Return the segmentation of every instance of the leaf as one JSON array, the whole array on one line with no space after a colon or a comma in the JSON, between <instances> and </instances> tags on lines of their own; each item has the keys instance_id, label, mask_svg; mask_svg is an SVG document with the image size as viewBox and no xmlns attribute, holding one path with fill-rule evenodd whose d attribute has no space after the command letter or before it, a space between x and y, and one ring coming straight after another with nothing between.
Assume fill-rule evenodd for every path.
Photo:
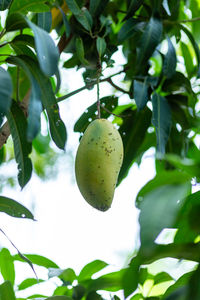
<instances>
[{"instance_id":1,"label":"leaf","mask_svg":"<svg viewBox=\"0 0 200 300\"><path fill-rule=\"evenodd\" d=\"M146 61L150 58L157 46L161 40L162 34L162 25L161 21L158 18L152 17L151 18L145 29L144 33L143 33L139 42L139 46L137 50L136 68L137 72L137 73L146 65Z\"/></svg>"},{"instance_id":2,"label":"leaf","mask_svg":"<svg viewBox=\"0 0 200 300\"><path fill-rule=\"evenodd\" d=\"M2 125L3 119L4 117L7 113L11 105L11 98L13 90L12 81L12 80L8 72L6 71L1 67L0 68L0 126Z\"/></svg>"},{"instance_id":3,"label":"leaf","mask_svg":"<svg viewBox=\"0 0 200 300\"><path fill-rule=\"evenodd\" d=\"M92 17L89 12L85 7L81 9L80 8L75 0L65 0L69 8L77 20L87 31L91 31L92 25L93 22Z\"/></svg>"},{"instance_id":4,"label":"leaf","mask_svg":"<svg viewBox=\"0 0 200 300\"><path fill-rule=\"evenodd\" d=\"M154 282L154 286L155 285L159 284L163 282L175 280L174 279L172 276L165 272L159 272L161 273L157 273L153 278Z\"/></svg>"},{"instance_id":5,"label":"leaf","mask_svg":"<svg viewBox=\"0 0 200 300\"><path fill-rule=\"evenodd\" d=\"M0 212L3 212L13 217L20 218L26 218L34 220L34 218L31 212L25 207L21 204L16 201L6 197L0 196Z\"/></svg>"},{"instance_id":6,"label":"leaf","mask_svg":"<svg viewBox=\"0 0 200 300\"><path fill-rule=\"evenodd\" d=\"M15 158L18 165L18 180L21 187L22 188L26 185L29 180L30 180L32 172L32 164L28 154L30 154L32 149L31 144L27 141L26 137L27 127L27 121L22 111L17 104L13 100L11 108L8 113L7 116L11 133L13 139L14 147Z\"/></svg>"},{"instance_id":7,"label":"leaf","mask_svg":"<svg viewBox=\"0 0 200 300\"><path fill-rule=\"evenodd\" d=\"M15 277L15 270L13 260L13 258L10 253L8 249L4 248L3 248L0 253L0 268L1 274L3 277L4 281L10 280L8 281L10 281L12 285L14 285Z\"/></svg>"},{"instance_id":8,"label":"leaf","mask_svg":"<svg viewBox=\"0 0 200 300\"><path fill-rule=\"evenodd\" d=\"M66 296L54 296L46 298L46 300L73 300L73 298Z\"/></svg>"},{"instance_id":9,"label":"leaf","mask_svg":"<svg viewBox=\"0 0 200 300\"><path fill-rule=\"evenodd\" d=\"M141 260L139 256L135 256L131 261L127 269L125 269L124 275L122 279L122 284L125 298L126 298L136 290L139 282L139 269L141 264Z\"/></svg>"},{"instance_id":10,"label":"leaf","mask_svg":"<svg viewBox=\"0 0 200 300\"><path fill-rule=\"evenodd\" d=\"M133 87L134 93L134 99L136 103L138 111L142 110L146 105L148 100L149 100L148 90L149 86L147 84L147 79L145 78L143 82L142 82L135 80L134 81L134 89Z\"/></svg>"},{"instance_id":11,"label":"leaf","mask_svg":"<svg viewBox=\"0 0 200 300\"><path fill-rule=\"evenodd\" d=\"M144 254L142 255L150 255L147 253L151 252L154 247L153 243L156 238L163 228L169 228L174 226L175 220L183 202L184 197L187 195L190 187L190 183L186 183L182 184L172 185L167 184L157 188L151 192L145 195L140 207L141 210L139 218L140 228L141 250Z\"/></svg>"},{"instance_id":12,"label":"leaf","mask_svg":"<svg viewBox=\"0 0 200 300\"><path fill-rule=\"evenodd\" d=\"M85 57L84 44L83 46L83 41L81 37L77 37L76 40L76 44L75 42L76 48L76 52L77 56L82 64L87 66L88 64L89 66L89 62L85 59L84 55Z\"/></svg>"},{"instance_id":13,"label":"leaf","mask_svg":"<svg viewBox=\"0 0 200 300\"><path fill-rule=\"evenodd\" d=\"M198 266L198 267L192 275L190 279L189 278L188 291L186 299L187 300L193 299L194 300L199 300L200 298L200 287L199 283L200 279L200 266Z\"/></svg>"},{"instance_id":14,"label":"leaf","mask_svg":"<svg viewBox=\"0 0 200 300\"><path fill-rule=\"evenodd\" d=\"M23 16L19 13L15 13L8 15L8 17L6 19L6 32L14 31L16 30L23 29L27 27L28 27L28 26Z\"/></svg>"},{"instance_id":15,"label":"leaf","mask_svg":"<svg viewBox=\"0 0 200 300\"><path fill-rule=\"evenodd\" d=\"M52 24L52 15L50 11L46 11L48 12L44 12L38 13L37 18L37 25L44 30L48 32L50 32Z\"/></svg>"},{"instance_id":16,"label":"leaf","mask_svg":"<svg viewBox=\"0 0 200 300\"><path fill-rule=\"evenodd\" d=\"M13 288L10 281L5 281L4 283L0 285L0 299L3 300L16 300L16 299Z\"/></svg>"},{"instance_id":17,"label":"leaf","mask_svg":"<svg viewBox=\"0 0 200 300\"><path fill-rule=\"evenodd\" d=\"M144 0L130 0L129 3L130 1L127 12L125 19L129 19L128 18L133 16L135 12L139 9L142 4L143 4Z\"/></svg>"},{"instance_id":18,"label":"leaf","mask_svg":"<svg viewBox=\"0 0 200 300\"><path fill-rule=\"evenodd\" d=\"M164 56L163 69L163 74L168 78L170 78L175 74L176 70L176 62L177 64L176 53L174 47L169 37L167 37L168 45L168 51L166 55Z\"/></svg>"},{"instance_id":19,"label":"leaf","mask_svg":"<svg viewBox=\"0 0 200 300\"><path fill-rule=\"evenodd\" d=\"M192 54L190 52L187 44L181 41L180 43L181 47L182 57L183 55L186 71L187 73L189 78L191 78L194 74L195 69L194 67Z\"/></svg>"},{"instance_id":20,"label":"leaf","mask_svg":"<svg viewBox=\"0 0 200 300\"><path fill-rule=\"evenodd\" d=\"M49 268L59 268L58 265L51 260L43 256L32 254L24 254L24 256L32 262L32 263L37 265L40 266L44 267L48 269ZM16 255L14 255L13 258L14 260L24 262L24 258L23 260L19 254Z\"/></svg>"},{"instance_id":21,"label":"leaf","mask_svg":"<svg viewBox=\"0 0 200 300\"><path fill-rule=\"evenodd\" d=\"M110 1L108 0L90 0L89 11L92 16L95 17L99 16L104 10L105 9L107 4Z\"/></svg>"},{"instance_id":22,"label":"leaf","mask_svg":"<svg viewBox=\"0 0 200 300\"><path fill-rule=\"evenodd\" d=\"M155 126L157 139L157 149L158 155L163 155L165 152L165 147L169 137L171 125L171 113L169 105L166 99L160 95L156 93L154 93L152 99L153 108L152 123Z\"/></svg>"},{"instance_id":23,"label":"leaf","mask_svg":"<svg viewBox=\"0 0 200 300\"><path fill-rule=\"evenodd\" d=\"M14 64L19 65L23 67L25 63L25 69L27 69L28 68L31 73L34 77L38 84L40 88L41 93L41 97L42 103L47 112L50 126L50 130L52 138L55 143L60 149L64 149L67 137L67 134L65 126L59 115L59 108L49 79L43 75L43 74L38 67L37 63L33 60L28 57L24 56L19 56L21 57L13 57L8 59L8 62Z\"/></svg>"},{"instance_id":24,"label":"leaf","mask_svg":"<svg viewBox=\"0 0 200 300\"><path fill-rule=\"evenodd\" d=\"M59 7L59 9L62 15L63 21L65 28L65 32L67 39L70 35L71 31L70 25L66 16L63 10Z\"/></svg>"},{"instance_id":25,"label":"leaf","mask_svg":"<svg viewBox=\"0 0 200 300\"><path fill-rule=\"evenodd\" d=\"M45 3L44 4L45 0L13 0L9 10L9 14L17 12L22 12L20 13L27 14L29 11L34 12L40 12L49 11L49 7Z\"/></svg>"},{"instance_id":26,"label":"leaf","mask_svg":"<svg viewBox=\"0 0 200 300\"><path fill-rule=\"evenodd\" d=\"M188 272L183 275L180 277L178 279L175 283L168 288L163 296L163 299L167 299L167 297L171 296L175 292L180 290L181 289L182 291L182 288L186 287L187 284L193 273L193 270L192 272ZM172 297L171 299L173 299Z\"/></svg>"},{"instance_id":27,"label":"leaf","mask_svg":"<svg viewBox=\"0 0 200 300\"><path fill-rule=\"evenodd\" d=\"M30 28L33 30L37 54L41 70L45 73L44 74L50 77L56 73L58 66L59 54L58 49L55 45L52 39L45 30L42 29L37 26L26 18L26 21Z\"/></svg>"},{"instance_id":28,"label":"leaf","mask_svg":"<svg viewBox=\"0 0 200 300\"><path fill-rule=\"evenodd\" d=\"M0 11L2 11L6 10L9 6L11 4L12 0L0 0Z\"/></svg>"},{"instance_id":29,"label":"leaf","mask_svg":"<svg viewBox=\"0 0 200 300\"><path fill-rule=\"evenodd\" d=\"M78 276L78 281L80 282L87 279L91 278L93 274L97 273L98 272L107 266L109 265L103 261L99 260L95 260L91 262L83 267L83 268L80 272Z\"/></svg>"},{"instance_id":30,"label":"leaf","mask_svg":"<svg viewBox=\"0 0 200 300\"><path fill-rule=\"evenodd\" d=\"M73 269L70 268L66 269L50 268L49 269L48 277L50 278L54 277L58 277L65 282L65 285L69 285L70 283L70 286L77 277Z\"/></svg>"},{"instance_id":31,"label":"leaf","mask_svg":"<svg viewBox=\"0 0 200 300\"><path fill-rule=\"evenodd\" d=\"M18 285L18 290L20 290L20 291L30 287L34 285L45 281L41 279L31 278L27 278Z\"/></svg>"},{"instance_id":32,"label":"leaf","mask_svg":"<svg viewBox=\"0 0 200 300\"><path fill-rule=\"evenodd\" d=\"M123 120L123 124L120 126L119 131L121 135L124 147L124 157L122 166L119 174L118 181L118 186L122 180L126 177L130 168L134 161L140 153L140 148L145 138L146 132L148 127L149 127L151 120L151 112L146 106L146 108L139 112L135 110L129 109L128 110L123 112L122 115L127 115Z\"/></svg>"},{"instance_id":33,"label":"leaf","mask_svg":"<svg viewBox=\"0 0 200 300\"><path fill-rule=\"evenodd\" d=\"M124 23L120 30L118 34L118 39L119 43L121 43L126 40L132 37L137 33L140 32L141 34L146 24L145 22L139 22L135 19L131 18Z\"/></svg>"},{"instance_id":34,"label":"leaf","mask_svg":"<svg viewBox=\"0 0 200 300\"><path fill-rule=\"evenodd\" d=\"M105 52L106 48L106 44L105 39L101 37L97 37L96 44L97 49L99 56L99 57L103 57L102 56Z\"/></svg>"}]
</instances>

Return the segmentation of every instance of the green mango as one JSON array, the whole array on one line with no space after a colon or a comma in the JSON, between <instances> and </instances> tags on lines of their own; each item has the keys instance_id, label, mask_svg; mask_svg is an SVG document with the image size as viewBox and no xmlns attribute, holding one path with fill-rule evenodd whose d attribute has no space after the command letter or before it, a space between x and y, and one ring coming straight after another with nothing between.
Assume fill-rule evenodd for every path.
<instances>
[{"instance_id":1,"label":"green mango","mask_svg":"<svg viewBox=\"0 0 200 300\"><path fill-rule=\"evenodd\" d=\"M100 211L105 211L109 209L112 203L117 180L123 159L123 145L121 137L118 131L112 123L105 119L96 119L90 123L81 139L77 152L75 162L75 172L77 184L82 195L89 204Z\"/></svg>"}]
</instances>

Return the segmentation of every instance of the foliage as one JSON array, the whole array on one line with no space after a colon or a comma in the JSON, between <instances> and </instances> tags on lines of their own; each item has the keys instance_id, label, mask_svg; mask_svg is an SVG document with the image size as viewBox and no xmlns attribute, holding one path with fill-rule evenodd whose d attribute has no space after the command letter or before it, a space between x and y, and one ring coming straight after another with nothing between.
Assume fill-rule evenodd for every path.
<instances>
[{"instance_id":1,"label":"foliage","mask_svg":"<svg viewBox=\"0 0 200 300\"><path fill-rule=\"evenodd\" d=\"M5 17L5 23L0 25L0 100L0 162L6 164L14 156L18 166L18 182L22 189L31 179L34 164L37 173L42 174L37 161L43 157L47 160L56 153L49 142L54 142L59 154L67 147L67 122L62 121L58 103L85 89L91 90L96 85L101 87L101 82L107 82L114 88L116 95L108 95L100 100L102 117L107 118L113 116L113 121L118 127L124 143L124 160L119 176L118 185L125 179L133 163L140 163L147 150L154 149L155 155L156 176L139 191L136 200L136 205L140 211L139 221L140 227L140 248L124 269L94 278L93 275L108 265L104 262L97 260L90 263L77 275L72 269L61 270L57 265L46 258L35 255L11 255L7 248L0 251L0 269L4 281L0 286L0 300L15 300L18 292L46 279L27 278L16 287L14 261L21 260L44 267L49 273L49 278L58 277L60 284L49 299L46 295L31 295L25 299L77 300L103 299L102 290L109 291L112 299L121 299L117 291L122 291L125 298L136 299L199 299L200 262L199 233L200 193L192 189L192 181L198 186L200 175L199 127L200 25L200 0L152 0L37 0L0 0L0 9ZM176 280L167 273L151 274L149 267L151 263L167 257L196 262L196 268ZM60 95L60 56L62 52L71 54L71 58L63 62L61 68L74 68L83 70L83 80L86 85L64 95ZM0 211L12 216L33 219L32 213L19 203L5 196L0 196ZM95 102L80 118L74 125L74 131L82 134L91 120L95 119L97 107ZM104 70L113 68L117 63L113 59L113 55L121 50L126 61L119 71L108 77L104 77ZM177 229L172 243L158 243L156 239L165 228ZM41 134L41 119L44 115L49 129L46 135ZM119 104L117 95L126 95L130 100L124 104ZM114 83L112 79L123 73L123 82ZM13 148L4 144L11 133ZM49 33L55 34L58 41L57 46Z\"/></svg>"}]
</instances>

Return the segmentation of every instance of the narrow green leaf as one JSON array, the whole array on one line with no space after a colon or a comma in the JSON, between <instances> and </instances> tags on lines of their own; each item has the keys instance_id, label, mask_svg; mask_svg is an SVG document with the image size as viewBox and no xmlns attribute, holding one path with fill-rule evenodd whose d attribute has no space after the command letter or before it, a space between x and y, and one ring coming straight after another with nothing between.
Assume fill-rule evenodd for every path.
<instances>
[{"instance_id":1,"label":"narrow green leaf","mask_svg":"<svg viewBox=\"0 0 200 300\"><path fill-rule=\"evenodd\" d=\"M21 187L23 188L27 183L30 180L32 172L32 164L29 155L31 152L31 144L27 142L26 136L27 128L27 121L22 111L17 104L13 101L11 108L7 114L7 116L14 145L15 158L18 165L18 180Z\"/></svg>"},{"instance_id":2,"label":"narrow green leaf","mask_svg":"<svg viewBox=\"0 0 200 300\"><path fill-rule=\"evenodd\" d=\"M84 280L89 279L93 276L92 275L98 272L107 266L109 265L103 261L99 260L95 260L91 262L83 267L83 268L80 272L78 276L78 281L80 282Z\"/></svg>"},{"instance_id":3,"label":"narrow green leaf","mask_svg":"<svg viewBox=\"0 0 200 300\"><path fill-rule=\"evenodd\" d=\"M126 298L136 290L139 282L139 270L141 263L140 257L139 256L135 256L131 261L127 269L126 268L122 279L122 284L125 298Z\"/></svg>"},{"instance_id":4,"label":"narrow green leaf","mask_svg":"<svg viewBox=\"0 0 200 300\"><path fill-rule=\"evenodd\" d=\"M200 278L200 264L197 269L194 272L189 280L188 289L188 291L186 299L187 300L193 299L194 300L199 300L200 298L200 284L199 286Z\"/></svg>"},{"instance_id":5,"label":"narrow green leaf","mask_svg":"<svg viewBox=\"0 0 200 300\"><path fill-rule=\"evenodd\" d=\"M128 18L133 16L135 12L139 9L142 4L143 4L144 0L130 0L129 2L129 6L127 8L127 14L125 18L125 19L129 19Z\"/></svg>"},{"instance_id":6,"label":"narrow green leaf","mask_svg":"<svg viewBox=\"0 0 200 300\"><path fill-rule=\"evenodd\" d=\"M54 296L46 298L46 300L73 300L73 298L66 296Z\"/></svg>"},{"instance_id":7,"label":"narrow green leaf","mask_svg":"<svg viewBox=\"0 0 200 300\"><path fill-rule=\"evenodd\" d=\"M12 81L12 80L8 72L6 71L1 67L0 68L0 127L1 125L4 117L7 113L11 105L11 98L13 90Z\"/></svg>"},{"instance_id":8,"label":"narrow green leaf","mask_svg":"<svg viewBox=\"0 0 200 300\"><path fill-rule=\"evenodd\" d=\"M89 11L93 17L99 16L102 13L106 6L109 1L110 0L90 0Z\"/></svg>"},{"instance_id":9,"label":"narrow green leaf","mask_svg":"<svg viewBox=\"0 0 200 300\"><path fill-rule=\"evenodd\" d=\"M50 32L52 23L52 15L50 11L46 11L48 12L44 12L38 13L37 20L37 25L41 28L48 32Z\"/></svg>"},{"instance_id":10,"label":"narrow green leaf","mask_svg":"<svg viewBox=\"0 0 200 300\"><path fill-rule=\"evenodd\" d=\"M174 226L175 220L183 202L184 197L188 194L190 186L189 182L184 184L170 185L167 184L157 188L151 192L145 195L140 207L141 210L139 218L140 226L141 250L144 255L149 255L154 248L154 241L163 228L170 228ZM154 208L152 211L152 207Z\"/></svg>"},{"instance_id":11,"label":"narrow green leaf","mask_svg":"<svg viewBox=\"0 0 200 300\"><path fill-rule=\"evenodd\" d=\"M69 8L77 20L87 31L91 31L92 25L93 22L92 17L89 12L85 7L81 9L78 5L76 1L74 0L65 0Z\"/></svg>"},{"instance_id":12,"label":"narrow green leaf","mask_svg":"<svg viewBox=\"0 0 200 300\"><path fill-rule=\"evenodd\" d=\"M137 33L140 32L141 34L146 24L145 22L139 22L135 19L131 18L124 23L120 30L118 34L118 40L120 43L132 37Z\"/></svg>"},{"instance_id":13,"label":"narrow green leaf","mask_svg":"<svg viewBox=\"0 0 200 300\"><path fill-rule=\"evenodd\" d=\"M52 39L45 30L42 29L37 26L26 18L26 21L31 29L33 30L36 47L36 50L40 66L45 75L50 76L54 75L56 73L58 66L59 54L58 49L55 45Z\"/></svg>"},{"instance_id":14,"label":"narrow green leaf","mask_svg":"<svg viewBox=\"0 0 200 300\"><path fill-rule=\"evenodd\" d=\"M10 253L8 249L4 248L3 248L0 253L0 268L1 274L3 277L4 281L10 281L12 285L14 285L15 279L15 269L14 265L13 258Z\"/></svg>"},{"instance_id":15,"label":"narrow green leaf","mask_svg":"<svg viewBox=\"0 0 200 300\"><path fill-rule=\"evenodd\" d=\"M62 9L59 7L59 9L62 15L63 21L65 28L65 32L67 39L70 35L71 31L70 25L68 21L67 17Z\"/></svg>"},{"instance_id":16,"label":"narrow green leaf","mask_svg":"<svg viewBox=\"0 0 200 300\"><path fill-rule=\"evenodd\" d=\"M24 18L20 13L15 13L8 15L8 16L6 20L6 31L8 32L17 30L26 28L27 27L28 27L27 23Z\"/></svg>"},{"instance_id":17,"label":"narrow green leaf","mask_svg":"<svg viewBox=\"0 0 200 300\"><path fill-rule=\"evenodd\" d=\"M4 283L0 285L0 299L3 300L16 300L16 299L12 285L10 281L5 281Z\"/></svg>"},{"instance_id":18,"label":"narrow green leaf","mask_svg":"<svg viewBox=\"0 0 200 300\"><path fill-rule=\"evenodd\" d=\"M45 281L41 279L31 278L27 278L18 285L18 290L20 290L20 291L30 287L34 285L39 283L43 282Z\"/></svg>"},{"instance_id":19,"label":"narrow green leaf","mask_svg":"<svg viewBox=\"0 0 200 300\"><path fill-rule=\"evenodd\" d=\"M192 54L190 52L187 44L181 41L180 43L181 47L181 51L184 59L186 71L188 75L189 79L190 78L194 75L195 69L194 65L193 60Z\"/></svg>"},{"instance_id":20,"label":"narrow green leaf","mask_svg":"<svg viewBox=\"0 0 200 300\"><path fill-rule=\"evenodd\" d=\"M96 45L99 56L99 57L103 57L101 56L105 53L106 47L106 43L104 38L98 37L96 41Z\"/></svg>"},{"instance_id":21,"label":"narrow green leaf","mask_svg":"<svg viewBox=\"0 0 200 300\"><path fill-rule=\"evenodd\" d=\"M65 282L65 285L70 284L71 286L73 282L77 277L73 269L69 268L65 269L51 268L49 268L48 276L49 278L58 277Z\"/></svg>"},{"instance_id":22,"label":"narrow green leaf","mask_svg":"<svg viewBox=\"0 0 200 300\"><path fill-rule=\"evenodd\" d=\"M77 56L82 64L85 65L89 65L89 62L85 59L84 55L85 57L84 44L83 46L83 41L81 37L77 37L76 40L76 52Z\"/></svg>"},{"instance_id":23,"label":"narrow green leaf","mask_svg":"<svg viewBox=\"0 0 200 300\"><path fill-rule=\"evenodd\" d=\"M176 292L185 287L186 287L190 279L194 272L193 271L191 272L185 273L185 274L178 278L178 280L172 285L168 288L164 294L163 299L168 299L170 300L170 296L171 296L171 300L173 299L174 291L176 294Z\"/></svg>"},{"instance_id":24,"label":"narrow green leaf","mask_svg":"<svg viewBox=\"0 0 200 300\"><path fill-rule=\"evenodd\" d=\"M168 0L163 0L163 3L162 4L165 10L170 17L171 15L171 14L168 3Z\"/></svg>"},{"instance_id":25,"label":"narrow green leaf","mask_svg":"<svg viewBox=\"0 0 200 300\"><path fill-rule=\"evenodd\" d=\"M2 11L6 10L9 6L11 4L12 0L0 0L0 11Z\"/></svg>"},{"instance_id":26,"label":"narrow green leaf","mask_svg":"<svg viewBox=\"0 0 200 300\"><path fill-rule=\"evenodd\" d=\"M134 81L134 89L133 87L134 93L134 97L137 107L138 111L142 110L146 105L148 100L149 100L148 90L149 86L147 84L147 79L145 78L143 82L142 82L135 80Z\"/></svg>"},{"instance_id":27,"label":"narrow green leaf","mask_svg":"<svg viewBox=\"0 0 200 300\"><path fill-rule=\"evenodd\" d=\"M151 56L155 50L157 46L161 40L162 34L162 22L158 18L152 17L151 18L145 29L144 33L143 33L139 42L139 46L137 50L136 69L138 73L146 64L146 62Z\"/></svg>"},{"instance_id":28,"label":"narrow green leaf","mask_svg":"<svg viewBox=\"0 0 200 300\"><path fill-rule=\"evenodd\" d=\"M153 278L154 282L154 285L160 284L160 283L168 281L173 281L174 279L172 276L165 272L159 272L161 273L157 273Z\"/></svg>"},{"instance_id":29,"label":"narrow green leaf","mask_svg":"<svg viewBox=\"0 0 200 300\"><path fill-rule=\"evenodd\" d=\"M6 197L0 196L0 212L3 212L13 217L20 218L26 218L31 219L33 220L34 218L31 212L25 207L21 204L14 200Z\"/></svg>"},{"instance_id":30,"label":"narrow green leaf","mask_svg":"<svg viewBox=\"0 0 200 300\"><path fill-rule=\"evenodd\" d=\"M51 260L43 256L32 254L24 254L24 256L34 264L40 266L44 267L48 269L49 268L59 268L58 265ZM25 262L25 260L18 254L17 254L13 256L13 259L17 261Z\"/></svg>"},{"instance_id":31,"label":"narrow green leaf","mask_svg":"<svg viewBox=\"0 0 200 300\"><path fill-rule=\"evenodd\" d=\"M165 152L165 146L168 140L171 126L171 113L169 105L166 99L160 95L156 93L154 93L152 99L153 109L152 124L155 126L157 139L157 151L159 155L163 155Z\"/></svg>"},{"instance_id":32,"label":"narrow green leaf","mask_svg":"<svg viewBox=\"0 0 200 300\"><path fill-rule=\"evenodd\" d=\"M45 0L13 0L9 10L9 14L17 12L22 12L20 13L27 14L29 11L34 12L40 12L49 11L49 9L48 5L45 4Z\"/></svg>"},{"instance_id":33,"label":"narrow green leaf","mask_svg":"<svg viewBox=\"0 0 200 300\"><path fill-rule=\"evenodd\" d=\"M163 69L163 74L168 78L170 78L175 74L176 70L176 62L177 64L176 53L174 47L169 37L167 37L168 45L168 51L166 55L164 56Z\"/></svg>"}]
</instances>

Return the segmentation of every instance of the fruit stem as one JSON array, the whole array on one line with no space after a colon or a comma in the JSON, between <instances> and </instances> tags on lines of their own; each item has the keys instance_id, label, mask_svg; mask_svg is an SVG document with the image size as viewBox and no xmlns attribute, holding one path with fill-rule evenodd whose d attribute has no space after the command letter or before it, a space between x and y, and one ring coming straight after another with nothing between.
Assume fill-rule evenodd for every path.
<instances>
[{"instance_id":1,"label":"fruit stem","mask_svg":"<svg viewBox=\"0 0 200 300\"><path fill-rule=\"evenodd\" d=\"M101 118L101 114L100 107L101 109L100 98L100 92L99 85L101 73L101 61L99 56L99 59L97 67L97 118L99 119Z\"/></svg>"}]
</instances>

